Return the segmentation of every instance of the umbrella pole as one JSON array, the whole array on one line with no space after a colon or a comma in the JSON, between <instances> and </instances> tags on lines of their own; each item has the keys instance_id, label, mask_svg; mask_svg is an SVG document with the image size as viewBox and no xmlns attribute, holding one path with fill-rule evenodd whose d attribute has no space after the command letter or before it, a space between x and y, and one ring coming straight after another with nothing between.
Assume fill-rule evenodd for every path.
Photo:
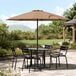
<instances>
[{"instance_id":1,"label":"umbrella pole","mask_svg":"<svg viewBox=\"0 0 76 76\"><path fill-rule=\"evenodd\" d=\"M37 53L36 51L37 55L36 53L37 57L37 68L38 66L38 18L37 21Z\"/></svg>"}]
</instances>

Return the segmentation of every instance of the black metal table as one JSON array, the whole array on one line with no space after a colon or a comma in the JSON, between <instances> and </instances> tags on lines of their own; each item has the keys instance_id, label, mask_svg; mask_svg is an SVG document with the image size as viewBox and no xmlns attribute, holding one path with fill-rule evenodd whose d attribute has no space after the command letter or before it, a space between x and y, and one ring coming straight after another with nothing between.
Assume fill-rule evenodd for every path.
<instances>
[{"instance_id":1,"label":"black metal table","mask_svg":"<svg viewBox=\"0 0 76 76\"><path fill-rule=\"evenodd\" d=\"M36 50L41 51L43 51L43 65L45 68L45 59L46 51L50 51L52 49L46 48L37 48L39 49L35 48L26 48L22 49L26 51L26 50L30 51L30 58L31 56L30 62L30 66L32 66L32 54L33 56L32 51L38 51Z\"/></svg>"}]
</instances>

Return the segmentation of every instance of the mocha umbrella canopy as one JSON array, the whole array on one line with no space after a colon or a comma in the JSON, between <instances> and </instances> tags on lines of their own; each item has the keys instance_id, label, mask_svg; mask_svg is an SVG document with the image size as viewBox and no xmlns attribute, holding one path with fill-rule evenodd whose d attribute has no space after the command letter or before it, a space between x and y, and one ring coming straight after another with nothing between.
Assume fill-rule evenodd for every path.
<instances>
[{"instance_id":1,"label":"mocha umbrella canopy","mask_svg":"<svg viewBox=\"0 0 76 76\"><path fill-rule=\"evenodd\" d=\"M51 13L45 12L41 10L33 10L33 11L26 13L13 17L12 17L7 20L11 20L24 21L37 21L37 58L38 56L38 21L49 21L62 20L68 20L68 18L65 18L61 16L56 15Z\"/></svg>"}]
</instances>

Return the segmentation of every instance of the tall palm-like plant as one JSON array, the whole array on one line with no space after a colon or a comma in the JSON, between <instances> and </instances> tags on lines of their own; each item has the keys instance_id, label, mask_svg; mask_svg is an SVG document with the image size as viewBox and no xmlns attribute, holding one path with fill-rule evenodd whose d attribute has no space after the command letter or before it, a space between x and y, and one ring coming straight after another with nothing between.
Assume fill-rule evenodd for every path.
<instances>
[{"instance_id":1,"label":"tall palm-like plant","mask_svg":"<svg viewBox=\"0 0 76 76\"><path fill-rule=\"evenodd\" d=\"M4 49L9 47L10 43L9 45L9 37L8 26L5 25L7 24L1 23L0 24L0 47L4 48Z\"/></svg>"},{"instance_id":2,"label":"tall palm-like plant","mask_svg":"<svg viewBox=\"0 0 76 76\"><path fill-rule=\"evenodd\" d=\"M68 9L64 12L64 16L70 19L76 19L76 3L72 6L74 7L72 7L69 9Z\"/></svg>"}]
</instances>

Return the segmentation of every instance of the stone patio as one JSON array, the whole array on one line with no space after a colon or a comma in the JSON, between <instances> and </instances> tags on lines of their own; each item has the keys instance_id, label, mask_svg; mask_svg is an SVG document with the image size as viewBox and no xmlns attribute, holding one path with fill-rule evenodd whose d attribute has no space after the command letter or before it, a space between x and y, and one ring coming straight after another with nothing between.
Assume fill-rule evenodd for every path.
<instances>
[{"instance_id":1,"label":"stone patio","mask_svg":"<svg viewBox=\"0 0 76 76\"><path fill-rule=\"evenodd\" d=\"M46 68L41 70L41 71L34 71L32 68L29 74L29 69L25 69L22 71L21 67L22 67L22 62L23 62L23 59L18 59L18 63L17 63L17 69L15 70L14 69L11 69L13 74L12 76L16 76L14 75L15 73L19 73L19 76L21 74L21 76L76 76L76 52L75 51L72 52L72 51L68 52L67 57L68 58L68 66L70 67L68 69L66 68L66 64L65 64L65 58L61 58L61 67L58 66L58 69L55 68L55 63L54 62L55 62L55 59L53 59L53 62L54 63L51 68ZM11 67L11 62L9 60L0 61L0 68L4 68L4 69L8 67L10 68ZM46 64L49 64L49 57L46 58ZM9 66L10 66L10 67Z\"/></svg>"}]
</instances>

